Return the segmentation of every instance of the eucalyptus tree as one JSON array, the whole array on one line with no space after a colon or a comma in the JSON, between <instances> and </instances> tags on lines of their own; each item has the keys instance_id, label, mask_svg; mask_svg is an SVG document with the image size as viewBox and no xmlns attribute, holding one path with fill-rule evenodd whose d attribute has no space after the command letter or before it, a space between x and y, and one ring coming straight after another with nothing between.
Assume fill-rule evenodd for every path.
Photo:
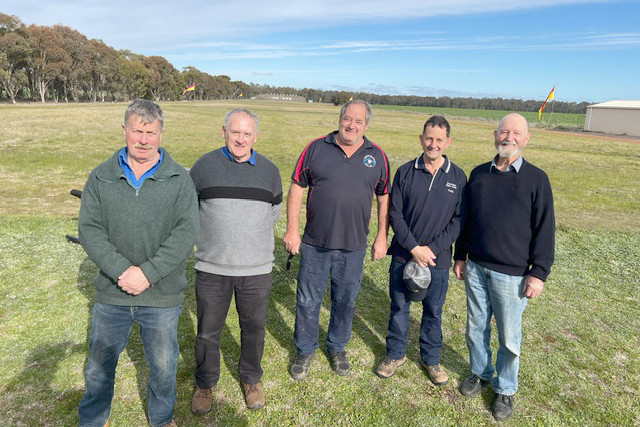
<instances>
[{"instance_id":1,"label":"eucalyptus tree","mask_svg":"<svg viewBox=\"0 0 640 427\"><path fill-rule=\"evenodd\" d=\"M63 25L55 25L51 28L60 35L63 50L68 54L69 59L61 70L61 74L58 78L62 83L62 96L67 102L69 94L76 103L79 99L79 93L83 87L87 87L87 83L91 78L91 46L86 36L75 30Z\"/></svg>"},{"instance_id":2,"label":"eucalyptus tree","mask_svg":"<svg viewBox=\"0 0 640 427\"><path fill-rule=\"evenodd\" d=\"M158 56L144 57L144 62L150 73L150 91L153 98L156 102L163 100L174 100L178 99L183 90L183 80L177 69L168 61L164 57Z\"/></svg>"},{"instance_id":3,"label":"eucalyptus tree","mask_svg":"<svg viewBox=\"0 0 640 427\"><path fill-rule=\"evenodd\" d=\"M31 45L32 53L29 63L29 77L32 88L32 96L39 96L41 102L45 102L51 85L56 79L63 75L63 69L68 68L71 61L71 56L64 50L62 35L51 27L44 26L30 25L28 28L30 47ZM55 99L55 93L50 95Z\"/></svg>"},{"instance_id":4,"label":"eucalyptus tree","mask_svg":"<svg viewBox=\"0 0 640 427\"><path fill-rule=\"evenodd\" d=\"M0 13L0 84L7 94L11 102L15 104L17 92L28 83L26 69L31 52L27 31L25 26L18 17Z\"/></svg>"}]
</instances>

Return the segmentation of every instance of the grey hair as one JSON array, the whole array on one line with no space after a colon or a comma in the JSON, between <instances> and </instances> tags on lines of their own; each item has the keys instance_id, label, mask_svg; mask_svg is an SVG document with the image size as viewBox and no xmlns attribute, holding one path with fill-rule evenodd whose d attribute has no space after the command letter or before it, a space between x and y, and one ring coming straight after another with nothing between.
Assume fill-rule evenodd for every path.
<instances>
[{"instance_id":1,"label":"grey hair","mask_svg":"<svg viewBox=\"0 0 640 427\"><path fill-rule=\"evenodd\" d=\"M224 125L225 129L228 129L230 119L234 114L239 113L245 114L250 117L254 121L255 127L255 132L257 135L259 128L259 120L258 116L253 113L249 110L245 108L237 108L228 112L225 116L224 121Z\"/></svg>"},{"instance_id":2,"label":"grey hair","mask_svg":"<svg viewBox=\"0 0 640 427\"><path fill-rule=\"evenodd\" d=\"M361 104L365 106L366 110L366 122L367 126L370 123L372 115L372 109L371 105L367 102L363 100L358 99L356 100L351 100L344 104L341 109L340 112L339 120L342 120L343 117L346 112L347 108L351 105L356 104Z\"/></svg>"},{"instance_id":3,"label":"grey hair","mask_svg":"<svg viewBox=\"0 0 640 427\"><path fill-rule=\"evenodd\" d=\"M151 101L143 99L136 99L126 108L124 119L124 126L127 127L129 118L133 115L138 115L144 124L152 123L157 119L160 123L160 129L163 130L164 119L164 115L162 110L159 105Z\"/></svg>"}]
</instances>

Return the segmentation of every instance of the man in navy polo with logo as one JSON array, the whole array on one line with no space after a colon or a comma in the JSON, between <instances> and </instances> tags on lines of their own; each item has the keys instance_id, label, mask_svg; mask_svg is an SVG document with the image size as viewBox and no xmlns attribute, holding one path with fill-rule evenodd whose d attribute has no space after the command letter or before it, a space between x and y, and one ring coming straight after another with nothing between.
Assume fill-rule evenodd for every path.
<instances>
[{"instance_id":1,"label":"man in navy polo with logo","mask_svg":"<svg viewBox=\"0 0 640 427\"><path fill-rule=\"evenodd\" d=\"M382 378L390 378L397 368L407 362L406 351L411 301L421 302L423 309L420 333L420 361L432 382L437 385L447 384L448 375L440 365L440 352L443 342L441 326L442 310L448 288L449 270L452 264L452 245L458 236L463 218L462 194L466 184L466 174L443 153L451 144L450 125L443 116L433 116L425 122L420 138L423 154L398 168L393 182L389 211L389 221L395 233L388 252L392 257L390 268L389 293L391 300L387 339L387 355L375 372ZM403 269L412 258L421 266L430 268L431 282L425 294L421 294L417 301L403 283Z\"/></svg>"},{"instance_id":2,"label":"man in navy polo with logo","mask_svg":"<svg viewBox=\"0 0 640 427\"><path fill-rule=\"evenodd\" d=\"M372 259L376 260L385 257L387 246L388 179L389 175L388 159L382 149L368 140L364 134L371 120L371 106L362 99L346 102L340 112L339 129L308 144L300 156L293 173L287 201L287 229L283 241L290 254L301 254L297 293L296 317L294 338L298 354L289 372L295 380L307 378L318 343L319 314L327 282L327 276L331 276L331 312L326 345L333 370L339 375L349 375L350 367L345 350L350 339L356 299L361 285L373 195L377 196L378 230L372 249ZM299 219L305 187L309 187L307 199L307 220L302 240L299 231Z\"/></svg>"}]
</instances>

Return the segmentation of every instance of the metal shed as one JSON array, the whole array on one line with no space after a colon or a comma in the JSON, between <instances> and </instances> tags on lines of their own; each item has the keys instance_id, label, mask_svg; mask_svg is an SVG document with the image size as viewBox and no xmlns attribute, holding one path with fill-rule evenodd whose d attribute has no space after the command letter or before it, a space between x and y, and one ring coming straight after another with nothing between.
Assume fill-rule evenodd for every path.
<instances>
[{"instance_id":1,"label":"metal shed","mask_svg":"<svg viewBox=\"0 0 640 427\"><path fill-rule=\"evenodd\" d=\"M584 130L588 131L601 132L622 135L640 136L640 101L609 101L607 102L591 105L587 107Z\"/></svg>"}]
</instances>

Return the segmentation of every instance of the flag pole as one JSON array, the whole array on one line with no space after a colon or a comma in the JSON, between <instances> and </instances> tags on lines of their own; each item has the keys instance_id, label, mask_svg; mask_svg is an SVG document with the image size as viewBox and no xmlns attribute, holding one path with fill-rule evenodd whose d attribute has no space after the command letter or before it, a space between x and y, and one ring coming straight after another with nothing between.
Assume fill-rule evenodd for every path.
<instances>
[{"instance_id":1,"label":"flag pole","mask_svg":"<svg viewBox=\"0 0 640 427\"><path fill-rule=\"evenodd\" d=\"M555 102L555 89L557 85L557 83L554 83L554 97L551 109L551 111L549 125L551 125L552 118L553 114L553 110Z\"/></svg>"}]
</instances>

